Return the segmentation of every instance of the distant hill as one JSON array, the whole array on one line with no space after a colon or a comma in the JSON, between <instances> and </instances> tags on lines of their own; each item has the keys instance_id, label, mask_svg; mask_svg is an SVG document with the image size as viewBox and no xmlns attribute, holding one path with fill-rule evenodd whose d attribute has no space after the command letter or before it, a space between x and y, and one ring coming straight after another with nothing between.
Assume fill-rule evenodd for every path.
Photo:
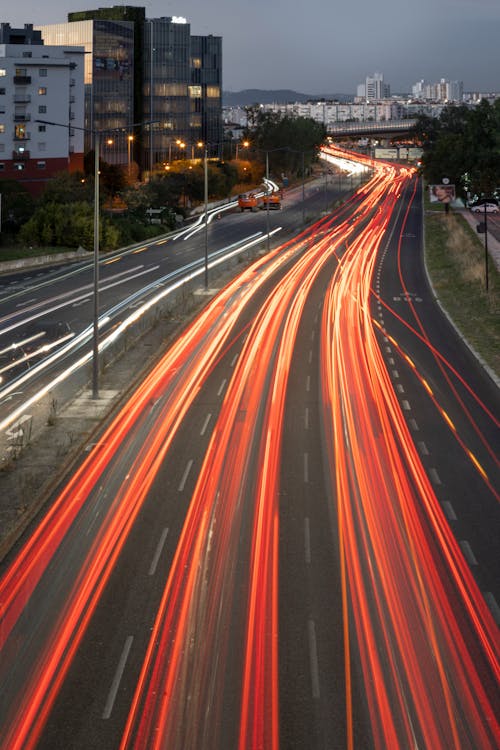
<instances>
[{"instance_id":1,"label":"distant hill","mask_svg":"<svg viewBox=\"0 0 500 750\"><path fill-rule=\"evenodd\" d=\"M266 104L275 103L288 103L313 101L317 101L322 99L333 100L337 100L341 102L352 100L352 96L345 94L334 94L314 95L301 93L291 90L273 90L248 89L237 92L223 92L223 106L248 106L258 103Z\"/></svg>"}]
</instances>

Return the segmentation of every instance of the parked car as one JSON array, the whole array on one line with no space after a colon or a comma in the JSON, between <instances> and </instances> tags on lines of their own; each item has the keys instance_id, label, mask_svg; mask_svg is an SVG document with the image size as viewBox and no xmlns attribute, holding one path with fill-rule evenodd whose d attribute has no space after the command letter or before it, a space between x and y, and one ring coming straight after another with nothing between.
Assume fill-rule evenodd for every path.
<instances>
[{"instance_id":1,"label":"parked car","mask_svg":"<svg viewBox=\"0 0 500 750\"><path fill-rule=\"evenodd\" d=\"M485 211L488 213L496 213L500 210L497 204L490 202L478 204L471 206L471 211L477 213L484 213Z\"/></svg>"}]
</instances>

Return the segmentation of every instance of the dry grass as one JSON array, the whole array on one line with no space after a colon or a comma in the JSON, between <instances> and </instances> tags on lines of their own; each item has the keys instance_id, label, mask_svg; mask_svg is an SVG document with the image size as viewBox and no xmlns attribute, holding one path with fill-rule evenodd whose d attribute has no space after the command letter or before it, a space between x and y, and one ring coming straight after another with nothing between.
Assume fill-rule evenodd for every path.
<instances>
[{"instance_id":1,"label":"dry grass","mask_svg":"<svg viewBox=\"0 0 500 750\"><path fill-rule=\"evenodd\" d=\"M497 375L500 375L500 276L491 258L489 260L489 291L485 287L485 261L483 236L476 234L460 214L427 211L425 220L426 240L426 261L429 272L440 301L470 344L483 358Z\"/></svg>"}]
</instances>

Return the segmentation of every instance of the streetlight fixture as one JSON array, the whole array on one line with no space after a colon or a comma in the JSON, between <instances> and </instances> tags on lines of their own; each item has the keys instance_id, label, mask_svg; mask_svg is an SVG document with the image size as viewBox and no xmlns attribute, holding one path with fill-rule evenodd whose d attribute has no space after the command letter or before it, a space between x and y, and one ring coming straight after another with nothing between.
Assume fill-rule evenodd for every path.
<instances>
[{"instance_id":1,"label":"streetlight fixture","mask_svg":"<svg viewBox=\"0 0 500 750\"><path fill-rule=\"evenodd\" d=\"M38 119L34 121L43 124L80 130L86 132L90 132L94 138L94 204L93 227L94 231L93 254L93 315L92 362L92 399L99 399L98 371L99 341L98 321L99 315L99 235L100 231L99 212L99 183L100 141L101 131L77 126ZM124 128L114 128L111 132L121 132ZM113 142L112 139L108 139L108 144ZM142 123L133 123L133 127Z\"/></svg>"},{"instance_id":2,"label":"streetlight fixture","mask_svg":"<svg viewBox=\"0 0 500 750\"><path fill-rule=\"evenodd\" d=\"M239 148L248 148L250 144L251 143L248 140L242 141L240 146L240 142L236 141L236 161L238 160L239 156Z\"/></svg>"},{"instance_id":3,"label":"streetlight fixture","mask_svg":"<svg viewBox=\"0 0 500 750\"><path fill-rule=\"evenodd\" d=\"M129 181L130 183L131 173L131 148L134 137L133 135L128 135L127 140L127 162L128 170L127 168Z\"/></svg>"},{"instance_id":4,"label":"streetlight fixture","mask_svg":"<svg viewBox=\"0 0 500 750\"><path fill-rule=\"evenodd\" d=\"M205 290L208 290L208 153L207 144L205 144L204 151L204 241L204 249L205 271L204 276Z\"/></svg>"}]
</instances>

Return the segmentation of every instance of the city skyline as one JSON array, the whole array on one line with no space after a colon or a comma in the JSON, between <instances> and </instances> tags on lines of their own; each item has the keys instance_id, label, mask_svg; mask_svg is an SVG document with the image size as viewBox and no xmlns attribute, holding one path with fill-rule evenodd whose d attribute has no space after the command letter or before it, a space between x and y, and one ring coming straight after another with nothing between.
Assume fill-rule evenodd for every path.
<instances>
[{"instance_id":1,"label":"city skyline","mask_svg":"<svg viewBox=\"0 0 500 750\"><path fill-rule=\"evenodd\" d=\"M411 91L412 85L422 79L433 81L443 78L463 81L465 91L500 92L500 48L496 39L500 21L500 5L497 0L441 0L438 6L433 0L421 0L417 10L409 1L402 9L401 0L379 0L376 6L366 0L340 8L334 8L330 0L311 0L307 12L282 0L276 0L271 4L262 0L256 0L236 8L233 0L213 0L209 5L200 0L149 0L135 5L145 7L147 17L182 16L191 24L191 34L223 36L223 87L225 91L236 91L248 88L273 89L288 89L317 95L339 93L355 95L357 86L375 72L382 72L393 93ZM68 12L109 7L120 3L104 0L95 3L78 0L49 0L42 6L33 0L28 0L18 9L11 7L1 20L16 28L27 23L40 24L66 22Z\"/></svg>"}]
</instances>

